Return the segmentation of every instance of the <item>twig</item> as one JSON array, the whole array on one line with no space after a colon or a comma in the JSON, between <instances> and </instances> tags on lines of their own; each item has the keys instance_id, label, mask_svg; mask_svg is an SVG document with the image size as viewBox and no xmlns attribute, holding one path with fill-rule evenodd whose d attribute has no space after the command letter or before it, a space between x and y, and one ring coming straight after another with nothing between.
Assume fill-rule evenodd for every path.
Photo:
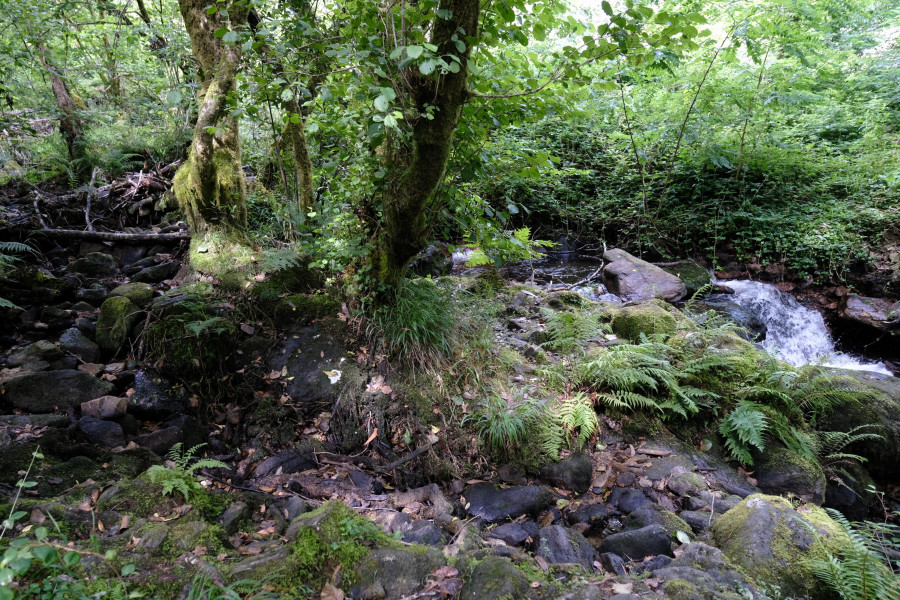
<instances>
[{"instance_id":1,"label":"twig","mask_svg":"<svg viewBox=\"0 0 900 600\"><path fill-rule=\"evenodd\" d=\"M591 281L596 278L596 277L600 272L604 266L601 265L596 271L589 276L579 281L569 285L564 288L565 289L570 290L575 287L583 285Z\"/></svg>"},{"instance_id":2,"label":"twig","mask_svg":"<svg viewBox=\"0 0 900 600\"><path fill-rule=\"evenodd\" d=\"M36 199L34 205L43 229L33 231L32 234L42 234L51 237L86 239L91 240L152 242L190 240L191 232L163 233L142 233L108 232L89 231L65 229L53 229L47 226L41 217Z\"/></svg>"},{"instance_id":3,"label":"twig","mask_svg":"<svg viewBox=\"0 0 900 600\"><path fill-rule=\"evenodd\" d=\"M93 232L94 230L90 217L91 203L96 191L94 186L97 175L99 171L99 167L95 167L92 172L91 178L88 187L85 214L86 225L89 232Z\"/></svg>"}]
</instances>

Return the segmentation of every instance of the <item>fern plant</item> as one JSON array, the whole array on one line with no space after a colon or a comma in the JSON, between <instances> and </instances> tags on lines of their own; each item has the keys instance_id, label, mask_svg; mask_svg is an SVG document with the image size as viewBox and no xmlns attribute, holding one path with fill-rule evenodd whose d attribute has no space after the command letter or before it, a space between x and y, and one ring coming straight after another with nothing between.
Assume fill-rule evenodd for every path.
<instances>
[{"instance_id":1,"label":"fern plant","mask_svg":"<svg viewBox=\"0 0 900 600\"><path fill-rule=\"evenodd\" d=\"M568 448L577 452L583 449L587 443L600 427L593 404L585 394L579 392L572 396L560 398L556 404L547 407L542 422L541 440L544 452L553 460L557 460L560 450Z\"/></svg>"},{"instance_id":2,"label":"fern plant","mask_svg":"<svg viewBox=\"0 0 900 600\"><path fill-rule=\"evenodd\" d=\"M21 259L14 255L17 253L29 253L36 254L36 251L32 247L22 243L10 241L0 241L0 274L3 274L8 268ZM21 309L16 304L0 296L0 308L14 308Z\"/></svg>"},{"instance_id":3,"label":"fern plant","mask_svg":"<svg viewBox=\"0 0 900 600\"><path fill-rule=\"evenodd\" d=\"M474 426L480 439L492 452L503 458L509 458L525 441L529 432L533 431L535 424L541 413L541 407L532 399L517 401L509 392L502 395L492 395L485 399L478 407L474 413L464 418L463 424L469 423Z\"/></svg>"},{"instance_id":4,"label":"fern plant","mask_svg":"<svg viewBox=\"0 0 900 600\"><path fill-rule=\"evenodd\" d=\"M175 443L165 457L174 464L170 467L159 465L152 466L146 471L151 483L162 483L162 494L169 495L180 494L186 502L203 490L196 478L195 472L204 468L230 468L226 464L218 460L206 458L200 459L191 464L197 453L205 444L199 444L186 451L182 451L182 443Z\"/></svg>"},{"instance_id":5,"label":"fern plant","mask_svg":"<svg viewBox=\"0 0 900 600\"><path fill-rule=\"evenodd\" d=\"M848 432L832 431L814 431L815 448L818 459L828 479L836 484L847 486L846 480L855 481L854 477L847 471L846 467L853 463L862 463L866 461L865 457L846 451L847 447L861 441L882 440L883 436L868 430L874 426L869 423L851 428Z\"/></svg>"},{"instance_id":6,"label":"fern plant","mask_svg":"<svg viewBox=\"0 0 900 600\"><path fill-rule=\"evenodd\" d=\"M765 436L770 424L768 416L761 405L750 401L744 400L720 423L719 430L725 441L725 446L733 458L744 464L753 465L752 448L762 452L765 448Z\"/></svg>"},{"instance_id":7,"label":"fern plant","mask_svg":"<svg viewBox=\"0 0 900 600\"><path fill-rule=\"evenodd\" d=\"M581 349L589 339L597 335L609 326L600 323L598 316L586 312L556 311L544 309L544 314L547 319L545 331L548 339L541 345L550 350L566 354L572 354Z\"/></svg>"},{"instance_id":8,"label":"fern plant","mask_svg":"<svg viewBox=\"0 0 900 600\"><path fill-rule=\"evenodd\" d=\"M840 513L832 509L826 509L832 518L839 524L846 534L848 541L837 555L825 549L825 558L810 560L809 565L814 575L824 584L844 600L900 600L900 577L889 569L890 559L885 547L885 538L878 533L884 531L884 527L874 523L865 523L862 528L857 529ZM890 550L897 551L896 544L891 544Z\"/></svg>"}]
</instances>

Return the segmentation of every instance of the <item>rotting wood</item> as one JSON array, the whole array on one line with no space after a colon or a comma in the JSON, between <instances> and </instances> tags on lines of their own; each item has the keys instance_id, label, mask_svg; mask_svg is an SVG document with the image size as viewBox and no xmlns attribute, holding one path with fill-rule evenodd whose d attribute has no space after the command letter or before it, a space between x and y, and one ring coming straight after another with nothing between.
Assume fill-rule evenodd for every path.
<instances>
[{"instance_id":1,"label":"rotting wood","mask_svg":"<svg viewBox=\"0 0 900 600\"><path fill-rule=\"evenodd\" d=\"M141 242L153 242L189 240L192 236L189 231L168 233L138 233L116 232L106 232L45 228L47 229L33 230L33 234L38 235L42 234L50 237L110 241Z\"/></svg>"}]
</instances>

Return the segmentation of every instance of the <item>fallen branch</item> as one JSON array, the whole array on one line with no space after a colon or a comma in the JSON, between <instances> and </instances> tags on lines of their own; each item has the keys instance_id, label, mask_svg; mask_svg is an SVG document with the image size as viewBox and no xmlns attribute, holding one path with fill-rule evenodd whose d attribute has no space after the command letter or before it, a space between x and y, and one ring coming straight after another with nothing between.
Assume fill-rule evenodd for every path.
<instances>
[{"instance_id":1,"label":"fallen branch","mask_svg":"<svg viewBox=\"0 0 900 600\"><path fill-rule=\"evenodd\" d=\"M45 228L40 230L36 230L31 233L36 234L42 234L50 237L110 241L143 242L176 241L191 239L191 235L188 231L173 233L142 233L108 232Z\"/></svg>"}]
</instances>

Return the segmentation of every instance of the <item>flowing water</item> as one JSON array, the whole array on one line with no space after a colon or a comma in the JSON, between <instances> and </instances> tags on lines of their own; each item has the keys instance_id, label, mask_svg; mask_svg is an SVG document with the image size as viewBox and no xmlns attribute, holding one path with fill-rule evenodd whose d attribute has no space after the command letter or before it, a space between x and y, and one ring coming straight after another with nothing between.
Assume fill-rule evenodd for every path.
<instances>
[{"instance_id":1,"label":"flowing water","mask_svg":"<svg viewBox=\"0 0 900 600\"><path fill-rule=\"evenodd\" d=\"M873 371L888 375L892 374L882 363L868 361L837 351L821 314L800 304L797 300L772 285L753 281L720 281L719 284L734 290L734 294L729 296L730 300L757 316L767 329L766 336L761 344L768 352L790 364L797 366L813 363L846 369Z\"/></svg>"}]
</instances>

